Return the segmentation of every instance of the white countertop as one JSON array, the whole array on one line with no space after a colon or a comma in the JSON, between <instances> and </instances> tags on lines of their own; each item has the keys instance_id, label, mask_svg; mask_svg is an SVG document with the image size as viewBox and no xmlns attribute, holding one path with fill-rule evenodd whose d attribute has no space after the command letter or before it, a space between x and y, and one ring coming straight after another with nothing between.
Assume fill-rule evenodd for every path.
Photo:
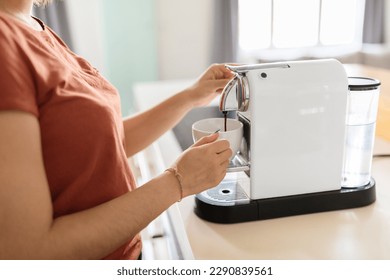
<instances>
[{"instance_id":1,"label":"white countertop","mask_svg":"<svg viewBox=\"0 0 390 280\"><path fill-rule=\"evenodd\" d=\"M372 175L376 181L376 202L366 207L326 212L235 224L216 224L205 221L197 217L194 212L194 196L188 197L177 205L181 215L175 215L178 220L174 222L181 224L184 231L179 234L185 234L195 259L341 259L390 259L390 158L375 158L373 162ZM139 110L144 110L155 104L188 85L192 81L167 81L144 84L140 84L135 87L135 101ZM174 161L181 151L177 141L170 130L154 144L165 149L157 148L155 156L161 159L164 165L168 166ZM375 145L375 153L390 153L390 143L377 137Z\"/></svg>"},{"instance_id":2,"label":"white countertop","mask_svg":"<svg viewBox=\"0 0 390 280\"><path fill-rule=\"evenodd\" d=\"M319 213L235 224L215 224L201 220L193 213L194 203L194 197L186 198L179 206L195 259L390 259L390 159L374 159L372 172L377 184L377 201L369 206L359 208ZM390 151L390 144L378 140L377 143L383 144L384 150Z\"/></svg>"}]
</instances>

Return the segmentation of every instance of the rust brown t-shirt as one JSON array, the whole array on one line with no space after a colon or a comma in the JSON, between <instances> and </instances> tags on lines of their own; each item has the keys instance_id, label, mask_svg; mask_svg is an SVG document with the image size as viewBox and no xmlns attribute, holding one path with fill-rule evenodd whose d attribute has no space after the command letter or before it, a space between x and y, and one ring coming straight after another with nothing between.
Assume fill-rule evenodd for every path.
<instances>
[{"instance_id":1,"label":"rust brown t-shirt","mask_svg":"<svg viewBox=\"0 0 390 280\"><path fill-rule=\"evenodd\" d=\"M44 163L51 194L54 212L54 218L91 208L121 195L135 188L135 182L128 165L124 147L124 132L120 109L120 100L116 89L106 80L87 61L73 53L53 31L38 20L45 30L37 31L0 11L0 110L19 110L33 114L39 120ZM108 256L109 259L136 259L142 249L139 235L133 238L129 236L129 242Z\"/></svg>"}]
</instances>

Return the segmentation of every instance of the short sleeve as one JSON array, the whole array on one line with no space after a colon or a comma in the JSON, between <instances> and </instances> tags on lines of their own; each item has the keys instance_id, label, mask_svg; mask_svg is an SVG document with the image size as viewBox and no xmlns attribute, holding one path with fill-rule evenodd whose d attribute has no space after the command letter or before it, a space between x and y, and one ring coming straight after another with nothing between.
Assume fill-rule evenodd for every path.
<instances>
[{"instance_id":1,"label":"short sleeve","mask_svg":"<svg viewBox=\"0 0 390 280\"><path fill-rule=\"evenodd\" d=\"M0 111L5 110L19 110L31 113L38 117L38 108L36 98L36 89L31 64L31 60L29 56L29 45L24 35L0 16L0 101Z\"/></svg>"}]
</instances>

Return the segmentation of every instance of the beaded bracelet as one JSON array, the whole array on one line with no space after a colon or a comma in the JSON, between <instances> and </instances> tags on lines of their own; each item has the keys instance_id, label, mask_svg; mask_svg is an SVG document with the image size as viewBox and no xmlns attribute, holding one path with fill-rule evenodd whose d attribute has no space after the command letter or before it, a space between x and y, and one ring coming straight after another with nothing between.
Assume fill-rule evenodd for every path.
<instances>
[{"instance_id":1,"label":"beaded bracelet","mask_svg":"<svg viewBox=\"0 0 390 280\"><path fill-rule=\"evenodd\" d=\"M180 190L180 199L177 201L179 202L181 201L183 197L183 193L182 178L181 174L179 173L178 172L176 167L172 167L165 170L166 171L167 171L173 174L176 178L179 184Z\"/></svg>"}]
</instances>

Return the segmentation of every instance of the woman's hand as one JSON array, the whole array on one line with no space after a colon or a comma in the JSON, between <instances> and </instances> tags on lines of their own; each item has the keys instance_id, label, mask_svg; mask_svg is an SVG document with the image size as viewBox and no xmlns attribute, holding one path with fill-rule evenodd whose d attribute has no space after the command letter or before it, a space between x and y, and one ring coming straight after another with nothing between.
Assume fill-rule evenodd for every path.
<instances>
[{"instance_id":1,"label":"woman's hand","mask_svg":"<svg viewBox=\"0 0 390 280\"><path fill-rule=\"evenodd\" d=\"M218 185L226 175L226 171L229 164L229 159L232 155L232 151L227 140L218 140L218 133L216 133L202 138L185 151L178 159L175 164L178 172L181 176L181 180L183 191L183 197L193 194L199 193L207 189Z\"/></svg>"},{"instance_id":2,"label":"woman's hand","mask_svg":"<svg viewBox=\"0 0 390 280\"><path fill-rule=\"evenodd\" d=\"M187 89L191 100L192 100L194 107L204 106L211 102L214 98L220 94L225 86L235 75L223 65L225 64L213 64L200 76L193 86Z\"/></svg>"}]
</instances>

